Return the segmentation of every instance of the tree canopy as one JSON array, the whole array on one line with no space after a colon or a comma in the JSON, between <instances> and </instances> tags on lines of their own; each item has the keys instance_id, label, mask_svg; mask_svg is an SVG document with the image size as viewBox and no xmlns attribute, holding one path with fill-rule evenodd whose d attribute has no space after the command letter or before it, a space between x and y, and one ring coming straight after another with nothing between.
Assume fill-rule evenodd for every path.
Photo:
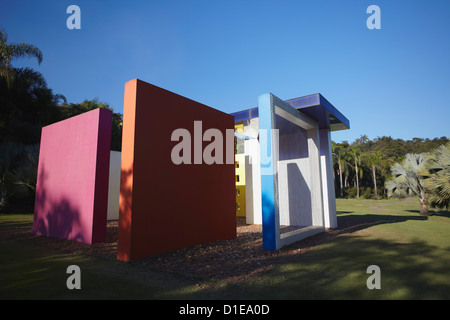
<instances>
[{"instance_id":1,"label":"tree canopy","mask_svg":"<svg viewBox=\"0 0 450 320\"><path fill-rule=\"evenodd\" d=\"M402 163L408 154L422 154L438 148L443 145L449 142L448 137L441 137L432 139L414 138L410 140L396 139L389 136L385 136L379 137L373 140L368 139L366 135L363 135L351 143L344 141L340 143L332 142L333 161L336 193L337 197L356 197L360 196L366 198L388 197L387 190L384 186L387 180L391 180L391 167L396 163Z\"/></svg>"},{"instance_id":2,"label":"tree canopy","mask_svg":"<svg viewBox=\"0 0 450 320\"><path fill-rule=\"evenodd\" d=\"M35 57L38 61L39 65L42 62L43 58L42 52L35 46L31 44L27 43L8 43L8 36L6 32L3 28L0 28L0 77L6 81L8 87L10 87L15 79L16 73L14 69L11 64L14 59L17 58L26 56L29 57Z\"/></svg>"}]
</instances>

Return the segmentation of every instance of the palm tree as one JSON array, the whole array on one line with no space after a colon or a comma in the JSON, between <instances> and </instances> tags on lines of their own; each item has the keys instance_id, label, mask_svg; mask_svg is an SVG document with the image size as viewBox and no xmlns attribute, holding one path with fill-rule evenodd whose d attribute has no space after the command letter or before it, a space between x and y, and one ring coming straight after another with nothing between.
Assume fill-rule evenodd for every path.
<instances>
[{"instance_id":1,"label":"palm tree","mask_svg":"<svg viewBox=\"0 0 450 320\"><path fill-rule=\"evenodd\" d=\"M39 151L39 145L24 145L20 143L11 141L4 141L0 143L0 211L6 207L9 203L10 198L20 193L23 197L30 196L34 197L36 189L36 182L38 165Z\"/></svg>"},{"instance_id":2,"label":"palm tree","mask_svg":"<svg viewBox=\"0 0 450 320\"><path fill-rule=\"evenodd\" d=\"M350 172L350 167L353 160L352 155L350 151L350 146L345 142L341 144L335 144L333 141L332 148L333 158L334 164L336 164L339 177L340 191L340 196L344 198L344 191L348 184L348 180Z\"/></svg>"},{"instance_id":3,"label":"palm tree","mask_svg":"<svg viewBox=\"0 0 450 320\"><path fill-rule=\"evenodd\" d=\"M427 155L427 159L419 173L424 180L424 185L429 194L429 202L434 207L442 208L444 207L448 208L450 201L450 143L447 143L431 151Z\"/></svg>"},{"instance_id":4,"label":"palm tree","mask_svg":"<svg viewBox=\"0 0 450 320\"><path fill-rule=\"evenodd\" d=\"M362 177L363 172L361 167L361 163L362 157L360 149L356 146L351 146L351 151L353 156L355 173L355 178L357 190L357 195L358 199L360 195L359 181L359 177Z\"/></svg>"},{"instance_id":5,"label":"palm tree","mask_svg":"<svg viewBox=\"0 0 450 320\"><path fill-rule=\"evenodd\" d=\"M22 158L18 162L17 167L11 172L11 176L12 182L27 193L35 194L36 190L36 185L38 165L39 155L39 143L34 145L23 145L23 151Z\"/></svg>"},{"instance_id":6,"label":"palm tree","mask_svg":"<svg viewBox=\"0 0 450 320\"><path fill-rule=\"evenodd\" d=\"M391 174L393 179L386 181L385 186L388 192L388 197L404 197L410 195L414 195L418 197L421 207L420 214L428 216L428 203L426 189L424 186L424 179L419 174L419 172L422 168L426 160L426 153L416 154L408 153L401 164L395 163L391 168Z\"/></svg>"},{"instance_id":7,"label":"palm tree","mask_svg":"<svg viewBox=\"0 0 450 320\"><path fill-rule=\"evenodd\" d=\"M12 192L10 187L11 183L11 175L13 171L17 168L23 153L23 145L15 142L8 141L0 143L0 210L5 207Z\"/></svg>"},{"instance_id":8,"label":"palm tree","mask_svg":"<svg viewBox=\"0 0 450 320\"><path fill-rule=\"evenodd\" d=\"M42 62L43 58L42 52L38 48L31 44L21 42L19 43L7 43L7 35L6 31L2 28L0 28L0 76L6 80L6 81L9 88L14 80L15 73L14 69L11 65L11 61L16 58L23 57L33 57L37 58L39 64Z\"/></svg>"},{"instance_id":9,"label":"palm tree","mask_svg":"<svg viewBox=\"0 0 450 320\"><path fill-rule=\"evenodd\" d=\"M353 142L352 145L359 145L367 143L369 140L368 136L364 134L365 135L362 135Z\"/></svg>"},{"instance_id":10,"label":"palm tree","mask_svg":"<svg viewBox=\"0 0 450 320\"><path fill-rule=\"evenodd\" d=\"M337 164L339 178L340 180L340 195L343 199L343 175L343 168L344 164L343 151L341 147L336 145L333 141L332 144L332 150L334 162Z\"/></svg>"},{"instance_id":11,"label":"palm tree","mask_svg":"<svg viewBox=\"0 0 450 320\"><path fill-rule=\"evenodd\" d=\"M384 156L380 151L376 151L375 153L367 155L366 160L370 167L372 171L374 190L376 198L378 198L378 193L376 175L376 171L379 167L382 161Z\"/></svg>"}]
</instances>

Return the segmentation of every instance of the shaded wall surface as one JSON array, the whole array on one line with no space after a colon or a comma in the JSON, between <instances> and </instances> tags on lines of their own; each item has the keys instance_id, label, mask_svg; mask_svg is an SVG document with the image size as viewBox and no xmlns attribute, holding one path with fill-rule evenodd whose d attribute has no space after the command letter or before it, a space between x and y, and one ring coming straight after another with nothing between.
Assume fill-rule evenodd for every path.
<instances>
[{"instance_id":1,"label":"shaded wall surface","mask_svg":"<svg viewBox=\"0 0 450 320\"><path fill-rule=\"evenodd\" d=\"M85 113L45 127L42 130L39 159L33 229L34 234L60 238L82 242L90 244L105 241L107 209L112 113L109 109L96 109Z\"/></svg>"},{"instance_id":2,"label":"shaded wall surface","mask_svg":"<svg viewBox=\"0 0 450 320\"><path fill-rule=\"evenodd\" d=\"M234 120L232 116L168 91L136 79L125 83L124 112L121 169L121 185L119 205L119 233L117 259L128 261L193 245L236 237L235 196L234 135L230 144L225 143L226 129L234 130ZM227 164L194 164L194 147L199 143L202 150L209 145L211 141L201 141L201 134L211 128L219 129L223 136L223 154L224 162L228 150L231 154L231 162ZM171 157L172 150L180 141L172 141L172 132L180 127L189 131L191 136L192 164L175 164ZM194 121L201 121L203 132L194 132Z\"/></svg>"},{"instance_id":3,"label":"shaded wall surface","mask_svg":"<svg viewBox=\"0 0 450 320\"><path fill-rule=\"evenodd\" d=\"M119 220L119 203L120 187L121 165L121 152L115 151L111 151L110 156L109 186L108 191L108 209L107 220Z\"/></svg>"}]
</instances>

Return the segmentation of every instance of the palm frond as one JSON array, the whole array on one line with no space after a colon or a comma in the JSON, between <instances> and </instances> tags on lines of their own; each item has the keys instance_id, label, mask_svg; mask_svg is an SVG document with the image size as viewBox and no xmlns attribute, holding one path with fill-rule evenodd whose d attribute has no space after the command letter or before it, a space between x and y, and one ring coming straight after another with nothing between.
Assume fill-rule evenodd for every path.
<instances>
[{"instance_id":1,"label":"palm frond","mask_svg":"<svg viewBox=\"0 0 450 320\"><path fill-rule=\"evenodd\" d=\"M3 29L5 28L0 27L0 42L2 42L6 43L7 41L7 34L5 30Z\"/></svg>"},{"instance_id":2,"label":"palm frond","mask_svg":"<svg viewBox=\"0 0 450 320\"><path fill-rule=\"evenodd\" d=\"M41 51L35 46L31 44L25 43L11 43L13 44L9 44L9 46L12 50L12 54L13 52L12 58L25 57L25 56L30 57L34 57L38 59L38 63L40 64L41 63L43 59L43 55Z\"/></svg>"},{"instance_id":3,"label":"palm frond","mask_svg":"<svg viewBox=\"0 0 450 320\"><path fill-rule=\"evenodd\" d=\"M435 149L430 151L427 155L427 160L419 172L419 174L424 180L424 185L428 192L430 202L433 207L448 207L450 204L450 143L442 145Z\"/></svg>"},{"instance_id":4,"label":"palm frond","mask_svg":"<svg viewBox=\"0 0 450 320\"><path fill-rule=\"evenodd\" d=\"M8 88L11 88L13 82L15 77L14 73L14 69L11 65L11 61L16 58L24 57L37 58L39 65L43 59L43 55L40 49L35 46L31 44L22 42L20 43L7 43L7 35L6 31L2 28L0 28L0 77L5 78Z\"/></svg>"},{"instance_id":5,"label":"palm frond","mask_svg":"<svg viewBox=\"0 0 450 320\"><path fill-rule=\"evenodd\" d=\"M426 159L426 153L416 154L410 154L412 153L406 155L401 164L397 163L391 166L391 172L392 180L387 180L385 186L388 191L388 197L403 197L407 195L414 195L422 199L425 197L425 190L422 184L423 180L418 173L424 164Z\"/></svg>"}]
</instances>

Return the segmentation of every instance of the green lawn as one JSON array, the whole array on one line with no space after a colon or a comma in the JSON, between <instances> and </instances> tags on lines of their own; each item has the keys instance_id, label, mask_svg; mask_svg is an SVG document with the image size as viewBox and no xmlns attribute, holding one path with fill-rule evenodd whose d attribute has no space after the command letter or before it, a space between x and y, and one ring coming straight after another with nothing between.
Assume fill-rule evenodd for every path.
<instances>
[{"instance_id":1,"label":"green lawn","mask_svg":"<svg viewBox=\"0 0 450 320\"><path fill-rule=\"evenodd\" d=\"M0 299L450 299L450 214L446 212L434 213L426 220L418 215L419 206L417 200L402 201L337 199L338 220L342 225L351 222L352 228L346 233L305 253L294 255L289 263L282 264L260 276L239 284L206 281L169 273L162 270L135 268L133 264L97 258L90 258L74 252L62 252L20 237L11 236L12 227L19 231L29 229L32 223L32 215L0 214ZM67 268L71 263L81 267L82 290L70 290L66 288ZM368 290L366 280L371 275L365 272L370 265L378 265L381 271L381 289Z\"/></svg>"},{"instance_id":2,"label":"green lawn","mask_svg":"<svg viewBox=\"0 0 450 320\"><path fill-rule=\"evenodd\" d=\"M293 263L283 265L271 272L260 280L261 286L254 280L249 286L256 292L264 292L261 297L274 297L265 287L271 285L271 292L277 292L277 298L288 299L294 298L303 299L450 299L450 293L450 216L448 212L435 214L426 219L418 215L418 202L412 201L406 202L377 200L349 200L337 199L338 219L363 219L369 221L367 225L348 235L340 237L305 254L298 256ZM368 265L378 265L381 271L381 290L368 290L365 282L369 276L366 272Z\"/></svg>"}]
</instances>

